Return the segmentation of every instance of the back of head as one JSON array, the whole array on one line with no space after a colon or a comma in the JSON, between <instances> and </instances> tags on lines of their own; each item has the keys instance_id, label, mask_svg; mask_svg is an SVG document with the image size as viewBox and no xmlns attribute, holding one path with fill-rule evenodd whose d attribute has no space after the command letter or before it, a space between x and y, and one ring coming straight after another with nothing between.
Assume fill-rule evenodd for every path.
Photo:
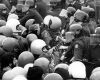
<instances>
[{"instance_id":1,"label":"back of head","mask_svg":"<svg viewBox=\"0 0 100 80\"><path fill-rule=\"evenodd\" d=\"M9 66L9 64L13 64L13 62L14 54L13 54L9 52L10 53L4 53L1 58L1 67L2 69Z\"/></svg>"},{"instance_id":2,"label":"back of head","mask_svg":"<svg viewBox=\"0 0 100 80\"><path fill-rule=\"evenodd\" d=\"M68 70L63 68L58 67L54 72L59 74L60 75L61 75L64 80L71 78L70 77Z\"/></svg>"},{"instance_id":3,"label":"back of head","mask_svg":"<svg viewBox=\"0 0 100 80\"><path fill-rule=\"evenodd\" d=\"M21 53L18 58L18 66L24 67L25 65L29 63L33 63L34 59L34 57L32 53L28 51L25 51Z\"/></svg>"},{"instance_id":4,"label":"back of head","mask_svg":"<svg viewBox=\"0 0 100 80\"><path fill-rule=\"evenodd\" d=\"M32 66L34 67L30 67L28 70L27 76L28 80L41 80L42 78L43 73L44 73L42 68L38 66Z\"/></svg>"},{"instance_id":5,"label":"back of head","mask_svg":"<svg viewBox=\"0 0 100 80\"><path fill-rule=\"evenodd\" d=\"M68 70L68 65L64 63L59 63L61 64L56 65L54 69L55 70L58 68L62 68L66 70Z\"/></svg>"},{"instance_id":6,"label":"back of head","mask_svg":"<svg viewBox=\"0 0 100 80\"><path fill-rule=\"evenodd\" d=\"M3 49L9 52L15 52L15 49L17 49L18 51L19 47L18 40L14 38L8 37L5 39L4 39L2 43Z\"/></svg>"}]
</instances>

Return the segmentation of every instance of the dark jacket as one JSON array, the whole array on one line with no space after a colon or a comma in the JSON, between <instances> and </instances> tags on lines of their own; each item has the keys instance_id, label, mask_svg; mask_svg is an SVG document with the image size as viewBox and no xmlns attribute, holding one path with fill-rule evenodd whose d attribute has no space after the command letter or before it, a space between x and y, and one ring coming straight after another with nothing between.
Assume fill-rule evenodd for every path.
<instances>
[{"instance_id":1,"label":"dark jacket","mask_svg":"<svg viewBox=\"0 0 100 80\"><path fill-rule=\"evenodd\" d=\"M89 50L90 38L88 37L81 37L75 41L74 44L74 61L77 60L81 60L85 59L89 60Z\"/></svg>"},{"instance_id":2,"label":"dark jacket","mask_svg":"<svg viewBox=\"0 0 100 80\"><path fill-rule=\"evenodd\" d=\"M24 26L25 26L26 21L30 19L35 19L36 23L42 24L41 23L43 22L43 18L41 16L37 11L38 10L31 8L33 9L29 9L24 17L20 19L20 23Z\"/></svg>"},{"instance_id":3,"label":"dark jacket","mask_svg":"<svg viewBox=\"0 0 100 80\"><path fill-rule=\"evenodd\" d=\"M36 9L42 17L43 18L47 15L48 7L43 1L38 1L40 2L36 2Z\"/></svg>"}]
</instances>

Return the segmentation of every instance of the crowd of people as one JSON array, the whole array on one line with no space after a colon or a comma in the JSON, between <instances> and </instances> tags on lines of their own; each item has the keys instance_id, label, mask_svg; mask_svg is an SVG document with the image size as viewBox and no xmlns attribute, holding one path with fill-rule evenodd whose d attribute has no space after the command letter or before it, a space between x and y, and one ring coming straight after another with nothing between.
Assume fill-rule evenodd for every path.
<instances>
[{"instance_id":1,"label":"crowd of people","mask_svg":"<svg viewBox=\"0 0 100 80\"><path fill-rule=\"evenodd\" d=\"M100 25L99 14L97 13L99 9L100 8L96 9L96 5L94 5L94 0L0 0L0 79L3 80L100 80Z\"/></svg>"}]
</instances>

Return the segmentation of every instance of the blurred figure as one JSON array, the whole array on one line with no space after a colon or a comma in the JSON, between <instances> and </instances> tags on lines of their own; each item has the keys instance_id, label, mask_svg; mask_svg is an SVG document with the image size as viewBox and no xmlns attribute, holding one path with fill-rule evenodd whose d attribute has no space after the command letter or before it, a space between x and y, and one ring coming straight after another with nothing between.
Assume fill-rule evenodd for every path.
<instances>
[{"instance_id":1,"label":"blurred figure","mask_svg":"<svg viewBox=\"0 0 100 80\"><path fill-rule=\"evenodd\" d=\"M0 6L0 19L3 20L7 21L8 14L9 12L7 10L7 6L5 4L1 3Z\"/></svg>"},{"instance_id":2,"label":"blurred figure","mask_svg":"<svg viewBox=\"0 0 100 80\"><path fill-rule=\"evenodd\" d=\"M35 2L36 9L42 17L44 20L44 18L47 14L47 12L49 9L48 10L48 5L42 0L37 0L36 4Z\"/></svg>"},{"instance_id":3,"label":"blurred figure","mask_svg":"<svg viewBox=\"0 0 100 80\"><path fill-rule=\"evenodd\" d=\"M35 5L34 0L26 0L24 8L27 9L25 11L26 15L24 17L20 19L20 23L24 26L25 26L26 21L30 19L35 19L36 23L41 24L43 22L43 18L42 17L39 13L35 8L35 7L34 3Z\"/></svg>"},{"instance_id":4,"label":"blurred figure","mask_svg":"<svg viewBox=\"0 0 100 80\"><path fill-rule=\"evenodd\" d=\"M81 10L85 12L89 15L89 25L88 26L90 30L90 34L94 34L94 31L97 26L95 18L95 10L92 8L88 6L89 7L82 7L82 9Z\"/></svg>"},{"instance_id":5,"label":"blurred figure","mask_svg":"<svg viewBox=\"0 0 100 80\"><path fill-rule=\"evenodd\" d=\"M42 79L43 73L44 73L42 68L38 66L32 66L34 67L30 67L27 74L27 79L30 80L35 80L33 79L38 80L44 80Z\"/></svg>"},{"instance_id":6,"label":"blurred figure","mask_svg":"<svg viewBox=\"0 0 100 80\"><path fill-rule=\"evenodd\" d=\"M100 1L96 0L94 0L95 4L96 12L96 22L99 23L100 15L99 16L100 12L100 8L99 10L100 6Z\"/></svg>"},{"instance_id":7,"label":"blurred figure","mask_svg":"<svg viewBox=\"0 0 100 80\"><path fill-rule=\"evenodd\" d=\"M55 16L54 17L50 15L48 15L44 18L43 25L44 23L43 27L40 27L45 29L43 31L42 29L41 35L42 39L46 42L46 44L52 47L56 45L57 43L56 38L59 34L60 36L60 31L62 24L62 22L60 18Z\"/></svg>"}]
</instances>

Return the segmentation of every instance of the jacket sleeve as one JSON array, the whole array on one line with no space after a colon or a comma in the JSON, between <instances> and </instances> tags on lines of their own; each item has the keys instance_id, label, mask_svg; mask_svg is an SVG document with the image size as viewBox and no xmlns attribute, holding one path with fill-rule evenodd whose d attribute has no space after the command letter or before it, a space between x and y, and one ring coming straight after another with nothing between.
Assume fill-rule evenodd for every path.
<instances>
[{"instance_id":1,"label":"jacket sleeve","mask_svg":"<svg viewBox=\"0 0 100 80\"><path fill-rule=\"evenodd\" d=\"M27 12L27 13L24 17L20 19L20 23L24 26L25 26L26 21L30 19L35 19L36 23L37 23L41 24L43 21L43 19L39 13L35 10L29 10L29 12Z\"/></svg>"}]
</instances>

